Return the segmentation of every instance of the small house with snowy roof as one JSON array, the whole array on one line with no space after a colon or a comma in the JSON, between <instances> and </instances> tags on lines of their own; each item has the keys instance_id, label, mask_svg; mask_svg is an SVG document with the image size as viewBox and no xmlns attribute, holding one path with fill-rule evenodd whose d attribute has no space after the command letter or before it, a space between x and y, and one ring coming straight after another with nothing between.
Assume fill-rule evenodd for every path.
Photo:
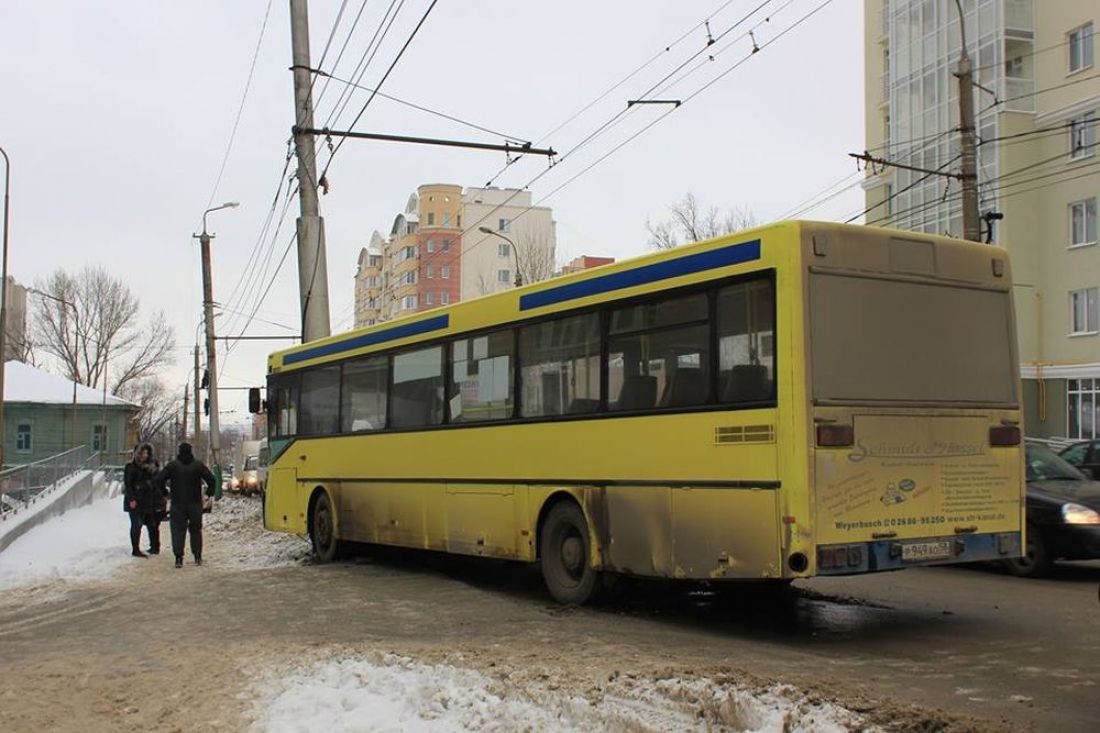
<instances>
[{"instance_id":1,"label":"small house with snowy roof","mask_svg":"<svg viewBox=\"0 0 1100 733\"><path fill-rule=\"evenodd\" d=\"M11 359L5 365L3 438L5 468L45 459L84 444L92 450L105 452L104 462L108 464L124 463L128 460L136 438L134 420L140 408L132 402Z\"/></svg>"}]
</instances>

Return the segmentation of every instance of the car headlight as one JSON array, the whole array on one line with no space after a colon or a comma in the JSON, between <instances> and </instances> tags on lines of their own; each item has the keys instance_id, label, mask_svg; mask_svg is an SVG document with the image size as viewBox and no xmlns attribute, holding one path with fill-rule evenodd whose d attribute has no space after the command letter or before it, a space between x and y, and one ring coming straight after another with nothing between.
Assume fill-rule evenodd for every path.
<instances>
[{"instance_id":1,"label":"car headlight","mask_svg":"<svg viewBox=\"0 0 1100 733\"><path fill-rule=\"evenodd\" d=\"M1100 513L1092 509L1082 505L1074 503L1065 503L1061 509L1063 520L1066 524L1087 525L1100 525Z\"/></svg>"},{"instance_id":2,"label":"car headlight","mask_svg":"<svg viewBox=\"0 0 1100 733\"><path fill-rule=\"evenodd\" d=\"M247 480L248 484L253 486L257 484L257 477L253 477L249 476Z\"/></svg>"}]
</instances>

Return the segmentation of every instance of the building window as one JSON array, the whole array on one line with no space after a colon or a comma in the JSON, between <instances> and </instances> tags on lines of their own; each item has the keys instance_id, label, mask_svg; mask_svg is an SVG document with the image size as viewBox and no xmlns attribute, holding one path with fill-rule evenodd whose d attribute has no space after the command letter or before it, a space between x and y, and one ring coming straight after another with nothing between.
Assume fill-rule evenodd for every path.
<instances>
[{"instance_id":1,"label":"building window","mask_svg":"<svg viewBox=\"0 0 1100 733\"><path fill-rule=\"evenodd\" d=\"M430 265L426 269L426 277L429 279L434 279L435 275L435 270L434 266Z\"/></svg>"},{"instance_id":2,"label":"building window","mask_svg":"<svg viewBox=\"0 0 1100 733\"><path fill-rule=\"evenodd\" d=\"M504 269L498 271L498 282L505 283L509 283L511 280L511 275L510 270Z\"/></svg>"},{"instance_id":3,"label":"building window","mask_svg":"<svg viewBox=\"0 0 1100 733\"><path fill-rule=\"evenodd\" d=\"M1094 439L1100 437L1100 379L1069 379L1067 383L1067 437L1074 439Z\"/></svg>"},{"instance_id":4,"label":"building window","mask_svg":"<svg viewBox=\"0 0 1100 733\"><path fill-rule=\"evenodd\" d=\"M388 357L380 356L356 360L343 364L342 428L343 432L355 432L382 429L385 425L387 395Z\"/></svg>"},{"instance_id":5,"label":"building window","mask_svg":"<svg viewBox=\"0 0 1100 733\"><path fill-rule=\"evenodd\" d=\"M511 253L510 250L510 245L506 243L498 244L498 256L503 257L509 257Z\"/></svg>"},{"instance_id":6,"label":"building window","mask_svg":"<svg viewBox=\"0 0 1100 733\"><path fill-rule=\"evenodd\" d=\"M1093 198L1075 202L1069 204L1070 218L1071 247L1093 244L1097 243L1097 198Z\"/></svg>"},{"instance_id":7,"label":"building window","mask_svg":"<svg viewBox=\"0 0 1100 733\"><path fill-rule=\"evenodd\" d=\"M427 215L427 226L434 226L435 221L435 217L434 213L429 212Z\"/></svg>"},{"instance_id":8,"label":"building window","mask_svg":"<svg viewBox=\"0 0 1100 733\"><path fill-rule=\"evenodd\" d=\"M426 245L427 252L435 252L435 239L428 239Z\"/></svg>"},{"instance_id":9,"label":"building window","mask_svg":"<svg viewBox=\"0 0 1100 733\"><path fill-rule=\"evenodd\" d=\"M450 303L450 295L448 291L443 291L440 295L440 303L445 305Z\"/></svg>"},{"instance_id":10,"label":"building window","mask_svg":"<svg viewBox=\"0 0 1100 733\"><path fill-rule=\"evenodd\" d=\"M456 226L461 228L462 224L462 218L460 213L456 217Z\"/></svg>"},{"instance_id":11,"label":"building window","mask_svg":"<svg viewBox=\"0 0 1100 733\"><path fill-rule=\"evenodd\" d=\"M99 452L106 451L107 447L107 426L102 424L94 424L92 432L92 450Z\"/></svg>"},{"instance_id":12,"label":"building window","mask_svg":"<svg viewBox=\"0 0 1100 733\"><path fill-rule=\"evenodd\" d=\"M404 309L415 309L417 306L417 295L407 295L402 298L401 303L401 307Z\"/></svg>"},{"instance_id":13,"label":"building window","mask_svg":"<svg viewBox=\"0 0 1100 733\"><path fill-rule=\"evenodd\" d=\"M1096 333L1100 327L1100 309L1098 309L1098 288L1094 287L1070 292L1071 322L1071 334L1085 334Z\"/></svg>"},{"instance_id":14,"label":"building window","mask_svg":"<svg viewBox=\"0 0 1100 733\"><path fill-rule=\"evenodd\" d=\"M450 400L450 422L468 422L511 418L513 413L514 343L513 332L509 330L476 337L456 340L452 346L452 396Z\"/></svg>"},{"instance_id":15,"label":"building window","mask_svg":"<svg viewBox=\"0 0 1100 733\"><path fill-rule=\"evenodd\" d=\"M443 251L445 252L450 251L451 246L453 240L449 239L445 239L443 242Z\"/></svg>"},{"instance_id":16,"label":"building window","mask_svg":"<svg viewBox=\"0 0 1100 733\"><path fill-rule=\"evenodd\" d=\"M443 213L442 218L442 227L450 227L450 213Z\"/></svg>"},{"instance_id":17,"label":"building window","mask_svg":"<svg viewBox=\"0 0 1100 733\"><path fill-rule=\"evenodd\" d=\"M1069 68L1069 73L1073 73L1090 67L1094 64L1093 47L1093 23L1090 22L1075 29L1068 34Z\"/></svg>"},{"instance_id":18,"label":"building window","mask_svg":"<svg viewBox=\"0 0 1100 733\"><path fill-rule=\"evenodd\" d=\"M442 279L450 279L450 266L442 266L440 270L440 275Z\"/></svg>"},{"instance_id":19,"label":"building window","mask_svg":"<svg viewBox=\"0 0 1100 733\"><path fill-rule=\"evenodd\" d=\"M521 416L533 417L591 413L596 412L600 405L600 356L601 344L598 314L591 314L562 318L525 327L520 330L521 398Z\"/></svg>"},{"instance_id":20,"label":"building window","mask_svg":"<svg viewBox=\"0 0 1100 733\"><path fill-rule=\"evenodd\" d=\"M440 345L393 356L393 380L390 391L392 428L407 428L441 424L443 420L443 349Z\"/></svg>"},{"instance_id":21,"label":"building window","mask_svg":"<svg viewBox=\"0 0 1100 733\"><path fill-rule=\"evenodd\" d=\"M432 305L434 297L432 291L427 291L424 295L424 305Z\"/></svg>"},{"instance_id":22,"label":"building window","mask_svg":"<svg viewBox=\"0 0 1100 733\"><path fill-rule=\"evenodd\" d=\"M1090 157L1094 154L1096 131L1096 121L1095 114L1091 112L1071 121L1069 131L1070 139L1070 159L1075 160Z\"/></svg>"},{"instance_id":23,"label":"building window","mask_svg":"<svg viewBox=\"0 0 1100 733\"><path fill-rule=\"evenodd\" d=\"M511 220L506 218L500 218L498 221L498 231L502 232L506 232L510 231Z\"/></svg>"},{"instance_id":24,"label":"building window","mask_svg":"<svg viewBox=\"0 0 1100 733\"><path fill-rule=\"evenodd\" d=\"M32 425L29 423L19 423L17 426L16 441L16 453L31 453L33 449L33 444Z\"/></svg>"}]
</instances>

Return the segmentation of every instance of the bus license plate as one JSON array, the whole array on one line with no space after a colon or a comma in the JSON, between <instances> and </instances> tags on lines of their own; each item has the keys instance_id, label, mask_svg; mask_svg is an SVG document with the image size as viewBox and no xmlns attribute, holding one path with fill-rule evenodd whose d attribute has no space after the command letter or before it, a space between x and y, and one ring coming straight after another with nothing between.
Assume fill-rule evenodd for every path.
<instances>
[{"instance_id":1,"label":"bus license plate","mask_svg":"<svg viewBox=\"0 0 1100 733\"><path fill-rule=\"evenodd\" d=\"M952 558L952 549L950 540L936 541L902 544L902 560L906 562L913 562L946 559Z\"/></svg>"}]
</instances>

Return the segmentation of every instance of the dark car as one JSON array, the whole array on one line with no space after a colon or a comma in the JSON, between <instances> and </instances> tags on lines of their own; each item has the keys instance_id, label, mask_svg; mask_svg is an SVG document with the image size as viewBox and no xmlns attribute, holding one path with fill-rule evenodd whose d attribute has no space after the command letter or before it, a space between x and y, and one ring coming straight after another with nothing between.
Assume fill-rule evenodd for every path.
<instances>
[{"instance_id":1,"label":"dark car","mask_svg":"<svg viewBox=\"0 0 1100 733\"><path fill-rule=\"evenodd\" d=\"M1048 574L1055 559L1080 560L1100 558L1100 482L1091 479L1061 458L1043 444L1027 443L1026 450L1027 499L1026 556L1006 563L1010 571L1017 575L1028 577L1039 577Z\"/></svg>"},{"instance_id":2,"label":"dark car","mask_svg":"<svg viewBox=\"0 0 1100 733\"><path fill-rule=\"evenodd\" d=\"M1095 479L1100 479L1100 440L1078 442L1070 445L1059 452L1061 458L1081 470Z\"/></svg>"}]
</instances>

